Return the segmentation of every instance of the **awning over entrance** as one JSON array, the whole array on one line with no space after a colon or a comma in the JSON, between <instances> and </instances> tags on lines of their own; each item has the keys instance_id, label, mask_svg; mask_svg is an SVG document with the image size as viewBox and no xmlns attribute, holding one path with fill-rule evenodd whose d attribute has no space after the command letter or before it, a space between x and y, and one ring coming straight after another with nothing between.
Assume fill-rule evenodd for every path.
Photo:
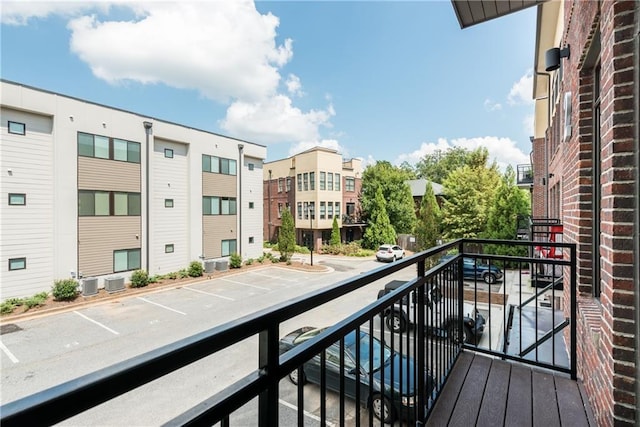
<instances>
[{"instance_id":1,"label":"awning over entrance","mask_svg":"<svg viewBox=\"0 0 640 427\"><path fill-rule=\"evenodd\" d=\"M451 0L452 4L460 25L463 29L473 25L487 21L496 18L546 2L548 0Z\"/></svg>"}]
</instances>

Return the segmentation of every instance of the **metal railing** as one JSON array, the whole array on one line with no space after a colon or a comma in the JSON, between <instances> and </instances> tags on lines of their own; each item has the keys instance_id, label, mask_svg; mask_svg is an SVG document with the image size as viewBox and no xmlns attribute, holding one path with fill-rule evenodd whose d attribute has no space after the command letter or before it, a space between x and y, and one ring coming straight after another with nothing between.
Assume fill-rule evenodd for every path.
<instances>
[{"instance_id":1,"label":"metal railing","mask_svg":"<svg viewBox=\"0 0 640 427\"><path fill-rule=\"evenodd\" d=\"M279 409L286 376L296 382L293 405L298 425L303 425L310 398L304 387L305 380L319 384L313 405L319 404L318 420L323 426L335 421L343 426L349 412L355 425L378 425L393 418L424 422L443 387L460 351L471 350L545 367L576 376L575 282L576 272L575 245L549 243L566 252L564 259L543 260L525 256L494 255L488 249L478 253L477 248L522 247L525 254L534 242L463 239L439 246L292 300L221 325L150 352L2 406L0 423L4 426L53 424L71 417L251 337L257 337L257 366L247 375L166 423L170 425L247 425L273 426L281 424ZM376 300L321 331L301 329L294 335L280 330L282 323L374 283L381 292ZM571 287L565 293L555 287L531 290L526 277L532 265L542 262L552 264L555 278L566 277ZM552 307L550 321L549 309L537 303L545 296L569 298L562 311ZM395 273L415 269L410 280L392 283ZM534 322L535 332L527 335L524 319ZM568 363L554 354L565 345ZM253 403L254 410L246 410L247 403ZM559 310L565 318L556 322ZM549 344L553 354L547 358ZM455 253L442 259L447 252Z\"/></svg>"}]
</instances>

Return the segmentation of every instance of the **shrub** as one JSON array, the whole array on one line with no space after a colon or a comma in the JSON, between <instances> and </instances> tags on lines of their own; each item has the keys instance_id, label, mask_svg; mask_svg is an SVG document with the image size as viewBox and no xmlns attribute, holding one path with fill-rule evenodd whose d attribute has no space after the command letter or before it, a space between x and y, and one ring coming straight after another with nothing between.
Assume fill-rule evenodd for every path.
<instances>
[{"instance_id":1,"label":"shrub","mask_svg":"<svg viewBox=\"0 0 640 427\"><path fill-rule=\"evenodd\" d=\"M178 277L178 273L176 272L170 272L165 275L165 276L167 279L171 279L174 280Z\"/></svg>"},{"instance_id":2,"label":"shrub","mask_svg":"<svg viewBox=\"0 0 640 427\"><path fill-rule=\"evenodd\" d=\"M10 314L15 310L16 306L16 305L11 302L11 300L3 301L0 305L0 314Z\"/></svg>"},{"instance_id":3,"label":"shrub","mask_svg":"<svg viewBox=\"0 0 640 427\"><path fill-rule=\"evenodd\" d=\"M7 302L15 306L20 306L24 304L24 300L20 298L11 298L6 301Z\"/></svg>"},{"instance_id":4,"label":"shrub","mask_svg":"<svg viewBox=\"0 0 640 427\"><path fill-rule=\"evenodd\" d=\"M189 277L189 273L187 269L180 269L177 274L180 279L186 278Z\"/></svg>"},{"instance_id":5,"label":"shrub","mask_svg":"<svg viewBox=\"0 0 640 427\"><path fill-rule=\"evenodd\" d=\"M78 293L78 282L73 279L64 279L55 281L52 290L52 295L56 301L64 301L73 300L77 297Z\"/></svg>"},{"instance_id":6,"label":"shrub","mask_svg":"<svg viewBox=\"0 0 640 427\"><path fill-rule=\"evenodd\" d=\"M240 268L242 265L242 256L237 253L232 253L230 257L230 267L233 268Z\"/></svg>"},{"instance_id":7,"label":"shrub","mask_svg":"<svg viewBox=\"0 0 640 427\"><path fill-rule=\"evenodd\" d=\"M310 249L304 246L295 245L294 253L308 254L310 253Z\"/></svg>"},{"instance_id":8,"label":"shrub","mask_svg":"<svg viewBox=\"0 0 640 427\"><path fill-rule=\"evenodd\" d=\"M245 265L249 266L253 264L254 260L251 258L250 258L245 261Z\"/></svg>"},{"instance_id":9,"label":"shrub","mask_svg":"<svg viewBox=\"0 0 640 427\"><path fill-rule=\"evenodd\" d=\"M144 270L137 270L132 273L131 280L131 287L134 288L138 288L146 286L150 283L148 272Z\"/></svg>"},{"instance_id":10,"label":"shrub","mask_svg":"<svg viewBox=\"0 0 640 427\"><path fill-rule=\"evenodd\" d=\"M188 272L188 276L193 277L200 277L203 275L204 269L203 265L201 262L197 261L192 261L189 266Z\"/></svg>"},{"instance_id":11,"label":"shrub","mask_svg":"<svg viewBox=\"0 0 640 427\"><path fill-rule=\"evenodd\" d=\"M24 299L24 303L27 308L28 309L44 305L48 297L48 293L44 292L40 292L42 293L35 294L34 296Z\"/></svg>"},{"instance_id":12,"label":"shrub","mask_svg":"<svg viewBox=\"0 0 640 427\"><path fill-rule=\"evenodd\" d=\"M163 279L163 276L161 275L152 275L154 276L150 276L148 282L149 284L156 283Z\"/></svg>"}]
</instances>

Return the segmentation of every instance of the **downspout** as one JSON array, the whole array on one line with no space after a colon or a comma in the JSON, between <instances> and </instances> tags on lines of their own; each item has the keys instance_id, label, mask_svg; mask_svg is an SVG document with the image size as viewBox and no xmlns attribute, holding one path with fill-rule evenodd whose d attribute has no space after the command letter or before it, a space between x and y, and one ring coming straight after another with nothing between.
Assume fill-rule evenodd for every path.
<instances>
[{"instance_id":1,"label":"downspout","mask_svg":"<svg viewBox=\"0 0 640 427\"><path fill-rule=\"evenodd\" d=\"M271 231L272 227L271 208L271 187L272 175L272 171L270 168L268 171L269 175L268 186L268 208L267 206L268 212L268 240L270 244L272 237Z\"/></svg>"},{"instance_id":2,"label":"downspout","mask_svg":"<svg viewBox=\"0 0 640 427\"><path fill-rule=\"evenodd\" d=\"M238 144L238 169L237 167L238 175L238 202L237 206L238 218L238 228L237 248L238 254L242 256L242 213L243 209L242 200L242 171L244 166L243 163L243 152L244 144Z\"/></svg>"},{"instance_id":3,"label":"downspout","mask_svg":"<svg viewBox=\"0 0 640 427\"><path fill-rule=\"evenodd\" d=\"M543 181L545 189L544 192L545 216L548 220L549 216L548 184L549 176L549 160L548 145L549 141L548 136L551 125L551 100L550 96L551 86L551 73L541 72L534 70L536 76L547 76L547 111L547 123L545 135L544 155L545 159L545 171ZM545 99L543 98L536 98L536 100L541 99Z\"/></svg>"},{"instance_id":4,"label":"downspout","mask_svg":"<svg viewBox=\"0 0 640 427\"><path fill-rule=\"evenodd\" d=\"M146 181L145 186L146 218L145 238L146 266L146 271L150 273L150 221L151 217L150 210L150 171L151 163L150 161L151 157L150 136L152 133L153 122L144 121L143 123L146 137L146 160L145 175Z\"/></svg>"}]
</instances>

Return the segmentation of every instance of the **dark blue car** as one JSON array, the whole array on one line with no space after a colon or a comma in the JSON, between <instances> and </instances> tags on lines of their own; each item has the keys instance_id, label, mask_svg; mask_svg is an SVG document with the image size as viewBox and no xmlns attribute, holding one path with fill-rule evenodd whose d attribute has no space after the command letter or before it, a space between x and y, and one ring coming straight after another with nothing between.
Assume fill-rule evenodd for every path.
<instances>
[{"instance_id":1,"label":"dark blue car","mask_svg":"<svg viewBox=\"0 0 640 427\"><path fill-rule=\"evenodd\" d=\"M481 279L488 284L494 284L502 280L504 275L502 270L498 266L481 263L478 259L465 257L463 260L463 278L472 280ZM454 255L446 255L441 258L441 262L445 262L454 257Z\"/></svg>"}]
</instances>

